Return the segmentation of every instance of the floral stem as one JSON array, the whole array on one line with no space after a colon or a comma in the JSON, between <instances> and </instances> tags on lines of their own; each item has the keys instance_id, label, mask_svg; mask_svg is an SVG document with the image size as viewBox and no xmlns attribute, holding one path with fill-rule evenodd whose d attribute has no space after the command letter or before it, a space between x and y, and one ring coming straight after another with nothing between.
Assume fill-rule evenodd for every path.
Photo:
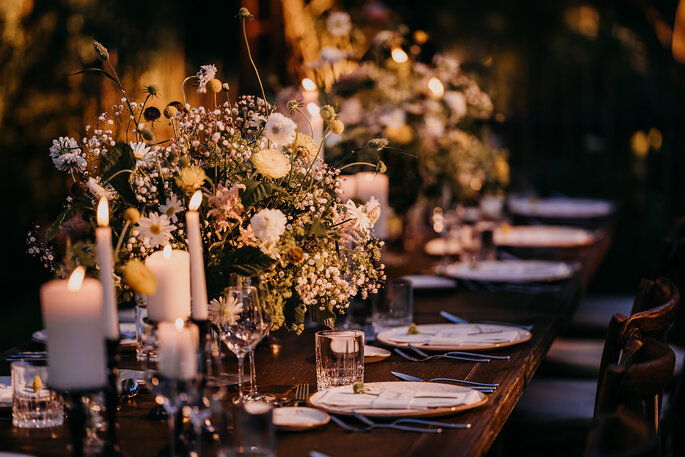
<instances>
[{"instance_id":1,"label":"floral stem","mask_svg":"<svg viewBox=\"0 0 685 457\"><path fill-rule=\"evenodd\" d=\"M194 76L189 76L184 79L181 85L181 87L183 98L184 108L187 103L187 101L185 91L185 83L192 79L196 79L198 77L193 75Z\"/></svg>"},{"instance_id":2,"label":"floral stem","mask_svg":"<svg viewBox=\"0 0 685 457\"><path fill-rule=\"evenodd\" d=\"M268 115L268 105L263 85L260 76L259 72L254 61L252 57L248 39L247 36L246 29L245 18L242 18L241 21L242 29L248 55L248 57L255 71L256 75L262 94L263 99L266 104L267 110Z\"/></svg>"},{"instance_id":3,"label":"floral stem","mask_svg":"<svg viewBox=\"0 0 685 457\"><path fill-rule=\"evenodd\" d=\"M367 162L353 162L339 168L339 170L343 170L346 168L357 165L361 165L363 166L367 165L376 169L377 165Z\"/></svg>"},{"instance_id":4,"label":"floral stem","mask_svg":"<svg viewBox=\"0 0 685 457\"><path fill-rule=\"evenodd\" d=\"M108 184L113 178L120 174L124 173L128 172L126 173L132 174L133 172L132 170L128 169L123 169L125 170L121 170L115 173L107 179L104 183L104 185Z\"/></svg>"},{"instance_id":5,"label":"floral stem","mask_svg":"<svg viewBox=\"0 0 685 457\"><path fill-rule=\"evenodd\" d=\"M130 225L130 222L126 221L121 233L114 252L114 256L115 262L118 257L123 241L123 240Z\"/></svg>"},{"instance_id":6,"label":"floral stem","mask_svg":"<svg viewBox=\"0 0 685 457\"><path fill-rule=\"evenodd\" d=\"M314 137L314 133L313 126L310 119L307 115L308 114L304 113L299 107L295 110L304 116L310 128L312 138Z\"/></svg>"}]
</instances>

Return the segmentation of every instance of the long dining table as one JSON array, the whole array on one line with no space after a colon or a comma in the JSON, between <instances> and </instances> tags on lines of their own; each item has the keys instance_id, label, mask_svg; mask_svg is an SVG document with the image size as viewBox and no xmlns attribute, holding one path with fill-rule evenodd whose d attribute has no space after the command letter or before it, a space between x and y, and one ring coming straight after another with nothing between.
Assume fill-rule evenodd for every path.
<instances>
[{"instance_id":1,"label":"long dining table","mask_svg":"<svg viewBox=\"0 0 685 457\"><path fill-rule=\"evenodd\" d=\"M487 395L487 402L482 406L457 414L441 417L441 421L472 424L469 429L444 429L440 434L423 434L395 430L379 429L364 433L350 433L332 422L316 429L297 432L278 432L276 436L277 455L283 457L307 455L314 450L332 457L341 456L480 456L487 453L554 339L558 334L576 299L581 280L578 274L560 284L560 290L550 293L496 292L477 292L461 287L439 290L417 291L414 303L414 319L417 324L442 323L439 312L445 310L471 321L486 320L532 324L532 338L527 342L496 350L497 354L510 356L510 360L493 360L487 363L438 360L426 362L412 362L393 354L383 361L365 365L365 382L396 380L390 371L398 371L424 378L447 377L500 384L496 391ZM297 384L309 384L311 393L316 391L314 335L317 328L309 327L300 336L280 330L274 333L272 339L256 352L257 381L260 391L275 394L277 398L292 398ZM169 435L166 422L151 418L149 413L154 404L153 395L144 389L133 400L122 404L119 414L119 436L122 448L129 456L154 456L167 444ZM25 430L14 428L11 423L9 410L0 409L0 451L10 451L43 456L68 456L69 434L66 426L40 430ZM8 375L10 366L5 357L14 351L39 348L35 342L6 352L0 359L0 375ZM133 352L125 349L122 353L122 368L142 369ZM204 455L216 455L218 444L207 443ZM235 357L226 359L227 370L236 371ZM230 401L223 401L224 410L231 412Z\"/></svg>"}]
</instances>

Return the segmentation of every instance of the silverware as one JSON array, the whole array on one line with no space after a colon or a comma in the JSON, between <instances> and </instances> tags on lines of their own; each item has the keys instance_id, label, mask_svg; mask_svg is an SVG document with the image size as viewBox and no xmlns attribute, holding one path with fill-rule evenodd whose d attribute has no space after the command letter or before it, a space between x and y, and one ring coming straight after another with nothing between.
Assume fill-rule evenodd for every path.
<instances>
[{"instance_id":1,"label":"silverware","mask_svg":"<svg viewBox=\"0 0 685 457\"><path fill-rule=\"evenodd\" d=\"M519 328L530 331L533 327L533 325L511 323L495 321L478 321L478 323L484 324L499 325L512 327ZM440 311L440 316L452 323L469 323L469 321L448 312L444 311Z\"/></svg>"},{"instance_id":2,"label":"silverware","mask_svg":"<svg viewBox=\"0 0 685 457\"><path fill-rule=\"evenodd\" d=\"M376 423L366 416L353 411L352 415L359 420L369 425L381 426L386 425L401 425L406 423L410 423L436 427L440 428L463 429L471 428L471 424L454 424L420 419L406 418L401 418L388 423Z\"/></svg>"},{"instance_id":3,"label":"silverware","mask_svg":"<svg viewBox=\"0 0 685 457\"><path fill-rule=\"evenodd\" d=\"M443 381L459 383L464 384L468 386L477 390L480 388L494 391L500 385L496 383L483 383L472 381L450 378L433 378L427 381L423 379L414 376L399 372L391 371L394 376L405 381L418 382L432 382Z\"/></svg>"},{"instance_id":4,"label":"silverware","mask_svg":"<svg viewBox=\"0 0 685 457\"><path fill-rule=\"evenodd\" d=\"M366 426L359 427L355 427L348 424L334 415L330 416L332 421L344 429L350 432L367 432L377 428L385 428L421 433L427 433L438 434L442 432L442 428L414 427L401 425L397 425L390 423L381 423L377 424L370 421L364 417L353 412L353 415L366 424Z\"/></svg>"},{"instance_id":5,"label":"silverware","mask_svg":"<svg viewBox=\"0 0 685 457\"><path fill-rule=\"evenodd\" d=\"M294 405L297 406L301 403L306 404L308 400L309 396L309 388L310 388L309 384L297 384L295 391L295 396L293 400Z\"/></svg>"},{"instance_id":6,"label":"silverware","mask_svg":"<svg viewBox=\"0 0 685 457\"><path fill-rule=\"evenodd\" d=\"M429 355L426 354L420 358L414 357L402 351L398 348L395 348L393 351L402 357L408 360L416 362L422 362L439 359L447 359L463 361L478 362L490 362L490 359L484 358L463 357L459 356L447 355L443 354Z\"/></svg>"},{"instance_id":7,"label":"silverware","mask_svg":"<svg viewBox=\"0 0 685 457\"><path fill-rule=\"evenodd\" d=\"M485 358L489 359L504 360L510 360L510 356L500 356L477 353L458 351L450 351L442 354L442 355L453 356L471 356ZM430 355L411 344L408 344L408 347L421 356L426 357Z\"/></svg>"},{"instance_id":8,"label":"silverware","mask_svg":"<svg viewBox=\"0 0 685 457\"><path fill-rule=\"evenodd\" d=\"M45 351L23 351L12 354L8 355L5 359L5 361L13 361L25 359L30 359L35 360L44 359L47 357Z\"/></svg>"},{"instance_id":9,"label":"silverware","mask_svg":"<svg viewBox=\"0 0 685 457\"><path fill-rule=\"evenodd\" d=\"M320 452L312 450L312 451L309 452L309 456L312 457L330 457L326 454L324 454Z\"/></svg>"}]
</instances>

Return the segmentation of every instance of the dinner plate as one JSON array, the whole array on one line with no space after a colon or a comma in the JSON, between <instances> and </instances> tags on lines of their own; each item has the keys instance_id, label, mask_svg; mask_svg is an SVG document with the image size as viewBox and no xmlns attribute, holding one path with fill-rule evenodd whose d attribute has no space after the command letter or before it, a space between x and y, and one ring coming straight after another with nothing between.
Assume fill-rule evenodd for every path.
<instances>
[{"instance_id":1,"label":"dinner plate","mask_svg":"<svg viewBox=\"0 0 685 457\"><path fill-rule=\"evenodd\" d=\"M326 403L326 397L334 393L342 393L353 395L351 385L335 387L314 393L309 399L309 404L330 413L345 415L351 415L353 411L360 414L375 417L431 417L451 414L478 407L487 402L485 395L481 392L461 386L440 383L395 381L393 382L376 382L364 383L364 388L370 392L375 393L383 391L400 392L409 392L419 395L434 395L439 398L442 394L452 396L462 393L464 403L452 406L423 409L394 409L362 408L347 407Z\"/></svg>"},{"instance_id":2,"label":"dinner plate","mask_svg":"<svg viewBox=\"0 0 685 457\"><path fill-rule=\"evenodd\" d=\"M427 242L424 247L426 254L433 256L453 255L457 255L461 253L461 246L458 239L451 238L446 240L442 238L435 238Z\"/></svg>"},{"instance_id":3,"label":"dinner plate","mask_svg":"<svg viewBox=\"0 0 685 457\"><path fill-rule=\"evenodd\" d=\"M545 282L566 279L574 275L575 269L573 265L562 262L531 260L487 260L478 262L475 266L468 262L464 262L443 266L443 272L446 276L464 280L514 283L525 282Z\"/></svg>"},{"instance_id":4,"label":"dinner plate","mask_svg":"<svg viewBox=\"0 0 685 457\"><path fill-rule=\"evenodd\" d=\"M499 246L524 247L577 247L590 245L595 241L595 237L592 232L578 228L558 226L511 226L505 225L499 227L494 233L494 243Z\"/></svg>"},{"instance_id":5,"label":"dinner plate","mask_svg":"<svg viewBox=\"0 0 685 457\"><path fill-rule=\"evenodd\" d=\"M614 205L610 202L602 200L588 199L564 198L545 198L541 199L533 198L511 197L508 201L509 209L511 213L525 216L535 217L560 218L588 218L608 216L614 211Z\"/></svg>"},{"instance_id":6,"label":"dinner plate","mask_svg":"<svg viewBox=\"0 0 685 457\"><path fill-rule=\"evenodd\" d=\"M119 325L121 337L120 345L136 345L136 327L134 322L120 322ZM47 341L47 329L40 329L42 330L35 331L32 335L32 339L37 342L45 344Z\"/></svg>"},{"instance_id":7,"label":"dinner plate","mask_svg":"<svg viewBox=\"0 0 685 457\"><path fill-rule=\"evenodd\" d=\"M412 335L407 334L408 326L394 328L383 331L375 337L378 341L391 346L400 347L406 347L410 344L427 350L482 350L506 347L522 343L531 339L532 335L530 331L516 327L503 325L467 323L461 324L445 324L417 325L418 334Z\"/></svg>"},{"instance_id":8,"label":"dinner plate","mask_svg":"<svg viewBox=\"0 0 685 457\"><path fill-rule=\"evenodd\" d=\"M364 345L364 363L372 363L379 362L385 359L391 355L391 354L388 350L374 346L368 345Z\"/></svg>"},{"instance_id":9,"label":"dinner plate","mask_svg":"<svg viewBox=\"0 0 685 457\"><path fill-rule=\"evenodd\" d=\"M273 423L279 429L289 431L297 431L313 429L327 424L330 420L330 416L325 412L317 409L306 407L282 407L273 409Z\"/></svg>"}]
</instances>

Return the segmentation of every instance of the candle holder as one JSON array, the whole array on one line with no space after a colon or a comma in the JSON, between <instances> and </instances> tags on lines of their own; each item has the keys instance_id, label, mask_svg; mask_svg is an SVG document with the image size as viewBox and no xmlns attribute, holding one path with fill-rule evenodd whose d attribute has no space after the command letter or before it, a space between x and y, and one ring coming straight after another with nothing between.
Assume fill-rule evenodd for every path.
<instances>
[{"instance_id":1,"label":"candle holder","mask_svg":"<svg viewBox=\"0 0 685 457\"><path fill-rule=\"evenodd\" d=\"M204 388L208 383L208 377L211 376L211 370L212 362L210 359L212 356L211 322L207 319L201 320L190 319L191 322L198 326L199 332L199 345L200 359L201 363L199 367L202 382L201 386Z\"/></svg>"},{"instance_id":2,"label":"candle holder","mask_svg":"<svg viewBox=\"0 0 685 457\"><path fill-rule=\"evenodd\" d=\"M117 434L117 419L119 403L118 393L119 393L118 367L120 359L118 351L120 339L106 339L107 366L107 387L105 390L105 402L107 426L107 432L102 455L104 457L115 457L126 456L120 449Z\"/></svg>"},{"instance_id":3,"label":"candle holder","mask_svg":"<svg viewBox=\"0 0 685 457\"><path fill-rule=\"evenodd\" d=\"M67 414L70 431L72 457L84 457L85 453L84 440L86 436L86 425L88 417L85 406L83 402L83 396L98 393L104 389L93 389L91 390L60 391L64 398L69 400L65 404L67 407L68 414Z\"/></svg>"}]
</instances>

